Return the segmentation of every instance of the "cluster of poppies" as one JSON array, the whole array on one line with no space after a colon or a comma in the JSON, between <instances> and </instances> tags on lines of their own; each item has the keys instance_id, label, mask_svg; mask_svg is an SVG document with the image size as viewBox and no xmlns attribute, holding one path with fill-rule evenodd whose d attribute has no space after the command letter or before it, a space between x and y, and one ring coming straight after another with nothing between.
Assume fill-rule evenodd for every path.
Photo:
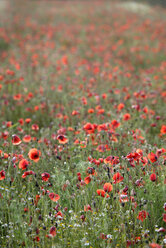
<instances>
[{"instance_id":1,"label":"cluster of poppies","mask_svg":"<svg viewBox=\"0 0 166 248\"><path fill-rule=\"evenodd\" d=\"M0 244L4 247L99 247L140 247L163 248L166 244L166 148L165 144L166 132L165 106L166 100L166 63L164 55L166 51L166 27L165 10L160 8L156 11L149 7L150 14L138 13L123 9L123 5L106 1L88 2L88 6L84 1L78 3L46 1L20 2L13 4L10 0L5 13L0 16L0 52L0 118L1 124L0 141Z\"/></svg>"}]
</instances>

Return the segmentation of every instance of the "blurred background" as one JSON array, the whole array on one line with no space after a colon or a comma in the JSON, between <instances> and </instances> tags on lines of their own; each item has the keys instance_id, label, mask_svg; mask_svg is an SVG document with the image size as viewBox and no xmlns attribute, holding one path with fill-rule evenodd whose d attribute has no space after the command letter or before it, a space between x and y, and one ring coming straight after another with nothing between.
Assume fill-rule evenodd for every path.
<instances>
[{"instance_id":1,"label":"blurred background","mask_svg":"<svg viewBox=\"0 0 166 248\"><path fill-rule=\"evenodd\" d=\"M166 7L166 0L135 0L132 2L143 3L155 5L160 5L164 7ZM120 0L124 2L130 2L127 0Z\"/></svg>"}]
</instances>

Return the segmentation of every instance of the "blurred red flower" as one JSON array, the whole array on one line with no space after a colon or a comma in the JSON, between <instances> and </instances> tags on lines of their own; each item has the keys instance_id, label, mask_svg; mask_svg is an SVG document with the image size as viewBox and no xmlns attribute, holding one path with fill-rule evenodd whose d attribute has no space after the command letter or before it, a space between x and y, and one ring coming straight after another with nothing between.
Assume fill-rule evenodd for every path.
<instances>
[{"instance_id":1,"label":"blurred red flower","mask_svg":"<svg viewBox=\"0 0 166 248\"><path fill-rule=\"evenodd\" d=\"M22 142L20 138L16 135L14 135L16 134L12 135L12 144L14 145L18 145Z\"/></svg>"},{"instance_id":2,"label":"blurred red flower","mask_svg":"<svg viewBox=\"0 0 166 248\"><path fill-rule=\"evenodd\" d=\"M137 219L141 220L143 223L144 219L146 219L149 214L147 214L149 213L144 210L143 210L141 211L140 211L137 217Z\"/></svg>"},{"instance_id":3,"label":"blurred red flower","mask_svg":"<svg viewBox=\"0 0 166 248\"><path fill-rule=\"evenodd\" d=\"M38 162L41 154L41 152L35 148L32 148L29 152L28 154L29 158L35 162Z\"/></svg>"},{"instance_id":4,"label":"blurred red flower","mask_svg":"<svg viewBox=\"0 0 166 248\"><path fill-rule=\"evenodd\" d=\"M59 195L54 193L50 193L49 196L50 199L55 202L59 200L60 198L60 196Z\"/></svg>"},{"instance_id":5,"label":"blurred red flower","mask_svg":"<svg viewBox=\"0 0 166 248\"><path fill-rule=\"evenodd\" d=\"M0 172L0 180L4 180L5 178L5 171L3 170L1 171Z\"/></svg>"}]
</instances>

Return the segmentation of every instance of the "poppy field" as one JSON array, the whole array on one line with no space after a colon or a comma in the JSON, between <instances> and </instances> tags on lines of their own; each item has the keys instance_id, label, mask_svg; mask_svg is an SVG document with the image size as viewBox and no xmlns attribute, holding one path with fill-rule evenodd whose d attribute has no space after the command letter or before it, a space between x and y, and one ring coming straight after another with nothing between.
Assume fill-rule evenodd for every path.
<instances>
[{"instance_id":1,"label":"poppy field","mask_svg":"<svg viewBox=\"0 0 166 248\"><path fill-rule=\"evenodd\" d=\"M166 247L166 27L166 10L156 6L145 5L141 10L125 2L99 1L66 1L7 1L5 6L0 5L0 247L17 247L54 248L69 247L74 248L139 247L162 248Z\"/></svg>"}]
</instances>

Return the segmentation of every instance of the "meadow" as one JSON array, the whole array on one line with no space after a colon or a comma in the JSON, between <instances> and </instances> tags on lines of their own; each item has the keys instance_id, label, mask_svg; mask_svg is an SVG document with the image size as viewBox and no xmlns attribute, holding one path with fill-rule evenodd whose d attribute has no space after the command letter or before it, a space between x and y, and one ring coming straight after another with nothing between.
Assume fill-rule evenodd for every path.
<instances>
[{"instance_id":1,"label":"meadow","mask_svg":"<svg viewBox=\"0 0 166 248\"><path fill-rule=\"evenodd\" d=\"M4 4L0 3L0 247L7 248L23 247L48 248L83 248L112 248L125 247L166 248L166 27L166 10L161 7L145 5L133 5L133 3L104 1L38 1L8 1Z\"/></svg>"}]
</instances>

